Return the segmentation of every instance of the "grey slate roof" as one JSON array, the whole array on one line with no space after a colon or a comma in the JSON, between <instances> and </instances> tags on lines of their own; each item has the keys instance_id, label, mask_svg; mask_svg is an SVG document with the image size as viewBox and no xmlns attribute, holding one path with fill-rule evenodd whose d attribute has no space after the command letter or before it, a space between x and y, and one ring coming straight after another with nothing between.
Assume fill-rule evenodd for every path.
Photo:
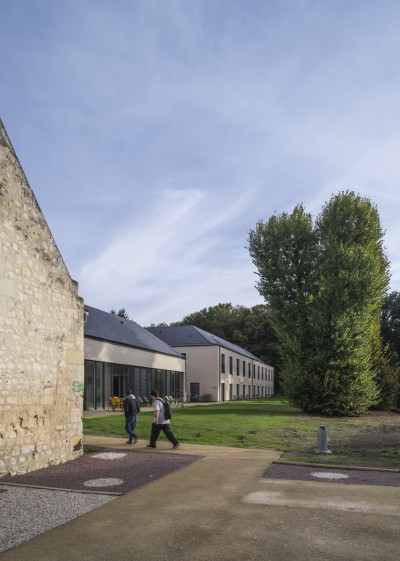
<instances>
[{"instance_id":1,"label":"grey slate roof","mask_svg":"<svg viewBox=\"0 0 400 561\"><path fill-rule=\"evenodd\" d=\"M84 336L91 338L145 350L178 357L182 358L182 355L173 349L166 343L135 322L100 310L86 305L83 307L89 314L84 325Z\"/></svg>"},{"instance_id":2,"label":"grey slate roof","mask_svg":"<svg viewBox=\"0 0 400 561\"><path fill-rule=\"evenodd\" d=\"M148 327L146 328L149 332L158 337L169 345L173 347L177 346L181 347L188 346L202 346L217 345L233 352L238 353L254 360L261 362L264 362L248 351L219 337L192 325L185 325L183 326L157 327Z\"/></svg>"}]
</instances>

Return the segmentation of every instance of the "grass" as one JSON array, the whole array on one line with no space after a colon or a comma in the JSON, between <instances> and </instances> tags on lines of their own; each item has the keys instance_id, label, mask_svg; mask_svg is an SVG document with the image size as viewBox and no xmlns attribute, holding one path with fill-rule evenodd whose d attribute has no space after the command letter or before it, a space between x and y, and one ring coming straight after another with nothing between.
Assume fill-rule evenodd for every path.
<instances>
[{"instance_id":1,"label":"grass","mask_svg":"<svg viewBox=\"0 0 400 561\"><path fill-rule=\"evenodd\" d=\"M283 451L282 460L311 463L388 468L400 469L400 415L393 413L372 412L362 417L333 418L307 415L277 398L265 400L243 401L185 407L173 410L172 429L181 442L209 445L275 449ZM122 437L126 437L123 415L108 415L106 411L104 416L83 419L85 434ZM317 432L320 425L328 425L328 448L334 453L331 455L314 454L317 444ZM137 426L139 436L147 438L150 433L153 412L141 412Z\"/></svg>"}]
</instances>

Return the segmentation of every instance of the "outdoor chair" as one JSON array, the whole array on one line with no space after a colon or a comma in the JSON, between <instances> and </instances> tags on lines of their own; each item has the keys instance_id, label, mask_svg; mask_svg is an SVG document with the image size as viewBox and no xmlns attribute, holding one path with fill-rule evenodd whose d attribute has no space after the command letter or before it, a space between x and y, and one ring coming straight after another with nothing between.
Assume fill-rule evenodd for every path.
<instances>
[{"instance_id":1,"label":"outdoor chair","mask_svg":"<svg viewBox=\"0 0 400 561\"><path fill-rule=\"evenodd\" d=\"M111 407L113 411L119 410L121 406L121 400L119 397L115 396L111 398Z\"/></svg>"}]
</instances>

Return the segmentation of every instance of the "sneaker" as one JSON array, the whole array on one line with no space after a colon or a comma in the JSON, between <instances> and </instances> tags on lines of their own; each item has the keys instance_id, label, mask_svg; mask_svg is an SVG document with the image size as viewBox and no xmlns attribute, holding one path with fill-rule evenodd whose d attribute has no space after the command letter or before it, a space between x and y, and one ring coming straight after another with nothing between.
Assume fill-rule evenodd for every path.
<instances>
[{"instance_id":1,"label":"sneaker","mask_svg":"<svg viewBox=\"0 0 400 561\"><path fill-rule=\"evenodd\" d=\"M134 439L133 443L136 444L138 442L138 438L137 437L135 438Z\"/></svg>"},{"instance_id":2,"label":"sneaker","mask_svg":"<svg viewBox=\"0 0 400 561\"><path fill-rule=\"evenodd\" d=\"M179 442L173 446L173 449L176 449L180 447L180 443Z\"/></svg>"},{"instance_id":3,"label":"sneaker","mask_svg":"<svg viewBox=\"0 0 400 561\"><path fill-rule=\"evenodd\" d=\"M132 440L129 440L125 443L128 444L132 445Z\"/></svg>"},{"instance_id":4,"label":"sneaker","mask_svg":"<svg viewBox=\"0 0 400 561\"><path fill-rule=\"evenodd\" d=\"M156 446L154 445L153 445L150 444L145 447L149 448L156 448Z\"/></svg>"}]
</instances>

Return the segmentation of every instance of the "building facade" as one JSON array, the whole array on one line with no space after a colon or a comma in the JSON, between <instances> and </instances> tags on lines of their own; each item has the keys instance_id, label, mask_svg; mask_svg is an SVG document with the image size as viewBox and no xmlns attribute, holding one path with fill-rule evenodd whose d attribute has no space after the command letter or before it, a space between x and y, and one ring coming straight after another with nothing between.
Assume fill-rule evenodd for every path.
<instances>
[{"instance_id":1,"label":"building facade","mask_svg":"<svg viewBox=\"0 0 400 561\"><path fill-rule=\"evenodd\" d=\"M157 389L162 396L178 396L184 391L186 364L184 356L150 333L135 322L85 305L86 320L85 325L85 385L84 406L85 410L108 408L109 397L124 397L126 389L131 388L136 396L148 398L152 389Z\"/></svg>"},{"instance_id":2,"label":"building facade","mask_svg":"<svg viewBox=\"0 0 400 561\"><path fill-rule=\"evenodd\" d=\"M186 356L187 367L186 365L187 380L185 393L191 401L219 401L271 397L274 392L274 369L246 350L223 339L198 328L194 326L172 326L170 327L153 327L147 328L149 332L158 337L177 351Z\"/></svg>"},{"instance_id":3,"label":"building facade","mask_svg":"<svg viewBox=\"0 0 400 561\"><path fill-rule=\"evenodd\" d=\"M0 120L0 380L0 473L22 473L70 460L82 453L82 420L84 367L83 302L78 293L78 285L71 278L3 126Z\"/></svg>"}]
</instances>

